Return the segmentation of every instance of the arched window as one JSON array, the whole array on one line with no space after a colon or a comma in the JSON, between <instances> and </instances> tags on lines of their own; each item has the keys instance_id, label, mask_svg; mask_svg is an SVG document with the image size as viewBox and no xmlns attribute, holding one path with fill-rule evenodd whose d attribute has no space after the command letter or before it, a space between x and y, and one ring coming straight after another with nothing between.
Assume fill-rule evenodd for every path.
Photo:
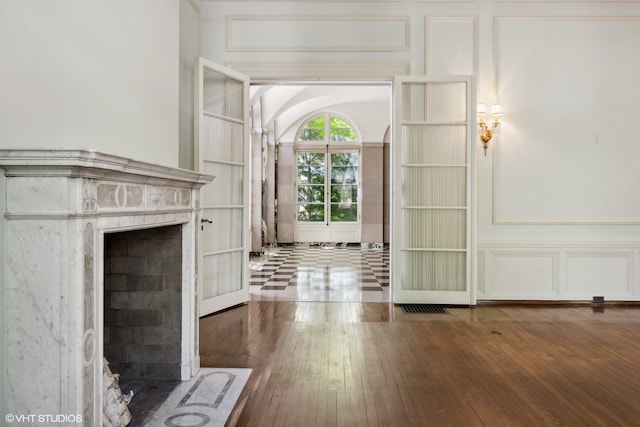
<instances>
[{"instance_id":1,"label":"arched window","mask_svg":"<svg viewBox=\"0 0 640 427\"><path fill-rule=\"evenodd\" d=\"M337 142L358 142L358 136L353 126L348 123L346 119L337 116L329 113L325 113L309 120L302 126L298 133L297 141L316 142L322 142L326 143Z\"/></svg>"},{"instance_id":2,"label":"arched window","mask_svg":"<svg viewBox=\"0 0 640 427\"><path fill-rule=\"evenodd\" d=\"M296 139L297 177L296 181L297 203L296 216L297 220L295 233L297 241L327 241L346 242L359 241L360 219L360 172L359 168L360 140L358 131L348 119L331 113L324 113L312 117L299 128Z\"/></svg>"}]
</instances>

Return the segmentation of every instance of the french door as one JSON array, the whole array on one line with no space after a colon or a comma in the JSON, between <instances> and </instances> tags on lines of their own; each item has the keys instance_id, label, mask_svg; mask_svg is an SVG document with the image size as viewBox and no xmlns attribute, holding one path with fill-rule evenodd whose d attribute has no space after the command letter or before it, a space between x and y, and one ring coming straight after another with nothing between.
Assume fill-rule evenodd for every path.
<instances>
[{"instance_id":1,"label":"french door","mask_svg":"<svg viewBox=\"0 0 640 427\"><path fill-rule=\"evenodd\" d=\"M213 182L202 187L200 204L202 208L199 233L199 249L198 287L199 315L202 316L248 301L249 297L248 280L249 197L248 193L249 173L248 169L249 151L248 115L249 83L248 77L199 57L196 69L197 96L195 164L199 171L215 176Z\"/></svg>"},{"instance_id":2,"label":"french door","mask_svg":"<svg viewBox=\"0 0 640 427\"><path fill-rule=\"evenodd\" d=\"M360 221L361 217L359 151L353 148L331 148L327 146L322 150L300 150L296 152L297 175L296 180L296 196L297 194L295 240L301 242L360 242Z\"/></svg>"},{"instance_id":3,"label":"french door","mask_svg":"<svg viewBox=\"0 0 640 427\"><path fill-rule=\"evenodd\" d=\"M394 303L475 304L472 279L475 255L472 171L474 151L475 121L473 117L474 98L471 77L437 78L421 77L397 77L394 82L394 138L392 146L392 254L391 263L393 298Z\"/></svg>"}]
</instances>

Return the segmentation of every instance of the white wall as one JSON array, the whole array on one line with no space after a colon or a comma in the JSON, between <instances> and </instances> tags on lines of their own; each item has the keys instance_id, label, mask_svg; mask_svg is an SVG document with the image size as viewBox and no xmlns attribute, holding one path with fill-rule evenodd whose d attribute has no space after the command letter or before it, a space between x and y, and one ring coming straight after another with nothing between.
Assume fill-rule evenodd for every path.
<instances>
[{"instance_id":1,"label":"white wall","mask_svg":"<svg viewBox=\"0 0 640 427\"><path fill-rule=\"evenodd\" d=\"M178 166L178 92L179 0L55 0L5 0L0 3L0 49L3 64L0 68L0 79L3 83L0 99L0 145L12 148L85 148L170 166Z\"/></svg>"},{"instance_id":2,"label":"white wall","mask_svg":"<svg viewBox=\"0 0 640 427\"><path fill-rule=\"evenodd\" d=\"M386 79L396 74L475 75L478 101L490 104L500 102L506 110L502 125L484 158L479 141L477 147L478 272L478 299L519 299L580 300L603 294L607 299L640 300L640 108L637 80L640 70L640 2L468 2L270 2L203 2L201 38L201 55L217 62L225 63L255 78Z\"/></svg>"},{"instance_id":3,"label":"white wall","mask_svg":"<svg viewBox=\"0 0 640 427\"><path fill-rule=\"evenodd\" d=\"M180 0L180 30L179 107L179 167L194 170L194 122L195 110L194 97L195 89L194 78L195 63L200 53L200 16L201 0Z\"/></svg>"}]
</instances>

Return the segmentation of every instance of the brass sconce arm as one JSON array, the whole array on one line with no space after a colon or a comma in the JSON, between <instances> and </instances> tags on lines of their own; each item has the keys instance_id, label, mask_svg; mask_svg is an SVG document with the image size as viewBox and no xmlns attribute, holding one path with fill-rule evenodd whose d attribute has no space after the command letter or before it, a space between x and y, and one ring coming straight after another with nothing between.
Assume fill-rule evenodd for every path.
<instances>
[{"instance_id":1,"label":"brass sconce arm","mask_svg":"<svg viewBox=\"0 0 640 427\"><path fill-rule=\"evenodd\" d=\"M489 141L493 138L493 130L500 125L499 117L504 113L500 104L494 104L491 109L491 113L493 116L493 120L491 123L487 123L484 118L486 111L486 107L482 104L478 104L477 108L478 120L479 131L485 157L488 146Z\"/></svg>"}]
</instances>

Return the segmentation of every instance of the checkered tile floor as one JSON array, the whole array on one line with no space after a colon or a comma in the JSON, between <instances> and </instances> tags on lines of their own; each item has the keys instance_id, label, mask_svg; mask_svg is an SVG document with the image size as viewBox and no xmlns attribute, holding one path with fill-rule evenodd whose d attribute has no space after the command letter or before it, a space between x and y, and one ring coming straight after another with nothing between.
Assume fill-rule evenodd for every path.
<instances>
[{"instance_id":1,"label":"checkered tile floor","mask_svg":"<svg viewBox=\"0 0 640 427\"><path fill-rule=\"evenodd\" d=\"M265 256L251 258L250 292L253 300L267 299L272 300L317 301L346 301L389 302L389 249L366 249L347 247L280 247L266 251Z\"/></svg>"}]
</instances>

